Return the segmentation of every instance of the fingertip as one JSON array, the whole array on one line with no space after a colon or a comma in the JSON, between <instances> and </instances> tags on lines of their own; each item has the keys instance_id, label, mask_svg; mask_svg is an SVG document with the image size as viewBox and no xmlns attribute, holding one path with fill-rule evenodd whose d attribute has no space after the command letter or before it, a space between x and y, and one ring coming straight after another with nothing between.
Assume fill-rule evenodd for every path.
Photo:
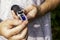
<instances>
[{"instance_id":1,"label":"fingertip","mask_svg":"<svg viewBox=\"0 0 60 40\"><path fill-rule=\"evenodd\" d=\"M11 12L14 19L15 15L15 14L13 10Z\"/></svg>"},{"instance_id":2,"label":"fingertip","mask_svg":"<svg viewBox=\"0 0 60 40\"><path fill-rule=\"evenodd\" d=\"M14 13L13 9L11 12Z\"/></svg>"},{"instance_id":3,"label":"fingertip","mask_svg":"<svg viewBox=\"0 0 60 40\"><path fill-rule=\"evenodd\" d=\"M20 20L17 22L21 23L24 21Z\"/></svg>"},{"instance_id":4,"label":"fingertip","mask_svg":"<svg viewBox=\"0 0 60 40\"><path fill-rule=\"evenodd\" d=\"M12 15L13 19L19 19L19 18L16 13L12 10L11 13L12 11Z\"/></svg>"},{"instance_id":5,"label":"fingertip","mask_svg":"<svg viewBox=\"0 0 60 40\"><path fill-rule=\"evenodd\" d=\"M28 23L28 20L25 20L24 23Z\"/></svg>"},{"instance_id":6,"label":"fingertip","mask_svg":"<svg viewBox=\"0 0 60 40\"><path fill-rule=\"evenodd\" d=\"M25 25L29 22L26 20L24 21L23 21L22 25Z\"/></svg>"}]
</instances>

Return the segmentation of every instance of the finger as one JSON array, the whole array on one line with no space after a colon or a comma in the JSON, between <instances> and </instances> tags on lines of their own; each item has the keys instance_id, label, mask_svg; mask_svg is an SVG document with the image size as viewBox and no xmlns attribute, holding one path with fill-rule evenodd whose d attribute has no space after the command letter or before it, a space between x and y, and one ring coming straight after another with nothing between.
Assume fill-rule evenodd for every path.
<instances>
[{"instance_id":1,"label":"finger","mask_svg":"<svg viewBox=\"0 0 60 40\"><path fill-rule=\"evenodd\" d=\"M28 36L28 30L24 38L20 40L27 40Z\"/></svg>"},{"instance_id":2,"label":"finger","mask_svg":"<svg viewBox=\"0 0 60 40\"><path fill-rule=\"evenodd\" d=\"M34 5L31 5L27 6L24 10L25 14L26 13L30 12L33 8L34 9L35 6Z\"/></svg>"},{"instance_id":3,"label":"finger","mask_svg":"<svg viewBox=\"0 0 60 40\"><path fill-rule=\"evenodd\" d=\"M27 20L23 21L24 22L20 25L23 27L24 27L28 24L28 20Z\"/></svg>"},{"instance_id":4,"label":"finger","mask_svg":"<svg viewBox=\"0 0 60 40\"><path fill-rule=\"evenodd\" d=\"M17 25L20 25L22 22L22 20L6 20L4 24L4 25L8 25L6 27L10 29L11 28L12 28Z\"/></svg>"},{"instance_id":5,"label":"finger","mask_svg":"<svg viewBox=\"0 0 60 40\"><path fill-rule=\"evenodd\" d=\"M2 22L1 21L1 25L2 25L6 26L3 28L9 28L9 29L13 27L15 26L13 25L20 25L22 22L22 20L7 20L9 19L6 20Z\"/></svg>"},{"instance_id":6,"label":"finger","mask_svg":"<svg viewBox=\"0 0 60 40\"><path fill-rule=\"evenodd\" d=\"M17 25L16 23L19 23L20 25L21 21L20 22L16 20L16 21L15 21L14 20L12 21L12 20L6 20L6 21L4 21L6 23L2 24L2 27L1 27L1 33L2 33L2 35L4 35L5 37L7 37L7 38L13 35L11 34L12 32L11 32L12 30L8 28L14 27L13 26L10 26L11 23L12 25ZM15 23L15 22L17 22ZM17 31L16 32L17 32Z\"/></svg>"},{"instance_id":7,"label":"finger","mask_svg":"<svg viewBox=\"0 0 60 40\"><path fill-rule=\"evenodd\" d=\"M15 40L24 39L25 36L27 32L27 27L19 34L15 35L9 38Z\"/></svg>"},{"instance_id":8,"label":"finger","mask_svg":"<svg viewBox=\"0 0 60 40\"><path fill-rule=\"evenodd\" d=\"M12 15L14 19L19 19L19 17L15 14L13 10L12 11Z\"/></svg>"},{"instance_id":9,"label":"finger","mask_svg":"<svg viewBox=\"0 0 60 40\"><path fill-rule=\"evenodd\" d=\"M22 24L10 30L10 34L13 35L17 34L18 33L26 27L27 23L27 21L24 21Z\"/></svg>"},{"instance_id":10,"label":"finger","mask_svg":"<svg viewBox=\"0 0 60 40\"><path fill-rule=\"evenodd\" d=\"M30 11L27 15L27 17L28 19L33 18L36 16L37 10L35 7L34 9Z\"/></svg>"},{"instance_id":11,"label":"finger","mask_svg":"<svg viewBox=\"0 0 60 40\"><path fill-rule=\"evenodd\" d=\"M25 37L24 39L20 39L23 40L27 40Z\"/></svg>"},{"instance_id":12,"label":"finger","mask_svg":"<svg viewBox=\"0 0 60 40\"><path fill-rule=\"evenodd\" d=\"M13 19L15 20L6 20L5 23L9 25L18 25L22 23L22 20L17 20Z\"/></svg>"}]
</instances>

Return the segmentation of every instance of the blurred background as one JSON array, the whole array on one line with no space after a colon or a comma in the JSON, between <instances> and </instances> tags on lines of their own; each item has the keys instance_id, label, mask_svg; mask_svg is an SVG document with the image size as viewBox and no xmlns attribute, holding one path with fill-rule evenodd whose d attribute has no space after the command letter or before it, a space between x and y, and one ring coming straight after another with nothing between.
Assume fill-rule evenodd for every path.
<instances>
[{"instance_id":1,"label":"blurred background","mask_svg":"<svg viewBox=\"0 0 60 40\"><path fill-rule=\"evenodd\" d=\"M56 8L55 9L51 11L51 21L52 33L53 40L60 40L60 6L56 6L58 7Z\"/></svg>"}]
</instances>

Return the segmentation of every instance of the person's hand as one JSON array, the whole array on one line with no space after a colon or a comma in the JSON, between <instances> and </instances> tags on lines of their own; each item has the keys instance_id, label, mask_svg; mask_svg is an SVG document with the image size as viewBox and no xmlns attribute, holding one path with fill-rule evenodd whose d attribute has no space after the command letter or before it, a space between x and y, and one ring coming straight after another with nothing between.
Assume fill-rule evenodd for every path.
<instances>
[{"instance_id":1,"label":"person's hand","mask_svg":"<svg viewBox=\"0 0 60 40\"><path fill-rule=\"evenodd\" d=\"M17 34L10 37L9 40L26 40L28 36L27 32L28 34L28 29L27 31L28 27L25 25L26 26L22 31ZM18 16L12 11L12 16L13 14L14 19L19 19L20 20ZM27 21L26 21L27 23L29 22ZM24 25L24 24L23 23L23 25Z\"/></svg>"},{"instance_id":2,"label":"person's hand","mask_svg":"<svg viewBox=\"0 0 60 40\"><path fill-rule=\"evenodd\" d=\"M27 27L26 26L28 22L29 21L22 21L17 18L17 16L15 16L16 18L11 20L9 19L6 20L1 22L0 25L0 34L5 37L9 39L7 40L17 40L24 39L24 38L26 35L27 31Z\"/></svg>"},{"instance_id":3,"label":"person's hand","mask_svg":"<svg viewBox=\"0 0 60 40\"><path fill-rule=\"evenodd\" d=\"M25 12L27 17L29 18L27 19L35 18L35 17L37 13L37 7L34 5L30 5L28 6L24 9L24 13Z\"/></svg>"}]
</instances>

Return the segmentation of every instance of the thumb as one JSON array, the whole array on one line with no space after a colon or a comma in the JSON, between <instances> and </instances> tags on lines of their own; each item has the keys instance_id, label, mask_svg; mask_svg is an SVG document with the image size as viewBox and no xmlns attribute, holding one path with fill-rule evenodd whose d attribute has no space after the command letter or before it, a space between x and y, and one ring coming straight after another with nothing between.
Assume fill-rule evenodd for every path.
<instances>
[{"instance_id":1,"label":"thumb","mask_svg":"<svg viewBox=\"0 0 60 40\"><path fill-rule=\"evenodd\" d=\"M19 19L19 18L12 9L12 15L13 19Z\"/></svg>"},{"instance_id":2,"label":"thumb","mask_svg":"<svg viewBox=\"0 0 60 40\"><path fill-rule=\"evenodd\" d=\"M33 18L36 16L37 12L37 8L35 8L31 10L27 15L27 17L28 19Z\"/></svg>"},{"instance_id":3,"label":"thumb","mask_svg":"<svg viewBox=\"0 0 60 40\"><path fill-rule=\"evenodd\" d=\"M24 10L25 14L26 13L30 12L33 8L34 9L35 6L34 5L31 5L27 6Z\"/></svg>"}]
</instances>

